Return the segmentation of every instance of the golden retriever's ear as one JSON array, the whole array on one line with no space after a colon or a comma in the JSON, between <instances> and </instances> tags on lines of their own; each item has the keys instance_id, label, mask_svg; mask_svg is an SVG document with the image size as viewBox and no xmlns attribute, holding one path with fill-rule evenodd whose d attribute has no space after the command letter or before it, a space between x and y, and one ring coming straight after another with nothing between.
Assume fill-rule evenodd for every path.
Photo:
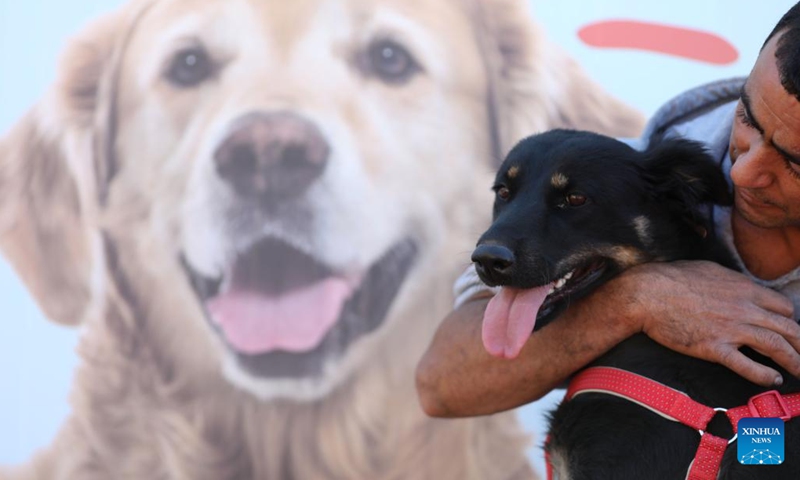
<instances>
[{"instance_id":1,"label":"golden retriever's ear","mask_svg":"<svg viewBox=\"0 0 800 480\"><path fill-rule=\"evenodd\" d=\"M97 131L95 127L97 113L100 108L102 86L112 54L118 17L114 16L93 24L72 42L63 56L56 83L36 106L22 118L0 142L0 250L9 261L29 289L47 317L59 323L74 325L80 323L93 312L92 306L97 304L103 277L102 249L99 233L93 229L93 219L97 206L97 192L93 161Z\"/></svg>"},{"instance_id":2,"label":"golden retriever's ear","mask_svg":"<svg viewBox=\"0 0 800 480\"><path fill-rule=\"evenodd\" d=\"M503 155L520 139L533 133L559 127L589 130L613 136L637 137L644 125L644 116L612 96L589 78L576 62L558 46L548 41L541 26L531 18L528 0L477 0L484 39L481 43L487 63L492 90L493 111L497 125L498 146Z\"/></svg>"}]
</instances>

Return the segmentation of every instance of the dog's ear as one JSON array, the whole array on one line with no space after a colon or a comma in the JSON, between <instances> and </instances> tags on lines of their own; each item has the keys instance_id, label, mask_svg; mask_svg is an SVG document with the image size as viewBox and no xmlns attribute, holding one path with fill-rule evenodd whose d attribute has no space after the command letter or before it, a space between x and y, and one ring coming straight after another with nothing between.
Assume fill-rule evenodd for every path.
<instances>
[{"instance_id":1,"label":"dog's ear","mask_svg":"<svg viewBox=\"0 0 800 480\"><path fill-rule=\"evenodd\" d=\"M588 77L581 67L560 48L547 39L541 26L534 21L529 11L529 2L525 0L477 0L479 31L483 32L481 42L491 83L491 111L494 117L498 148L503 156L520 139L530 134L557 127L583 129L618 137L637 137L644 125L644 116L615 98Z\"/></svg>"},{"instance_id":2,"label":"dog's ear","mask_svg":"<svg viewBox=\"0 0 800 480\"><path fill-rule=\"evenodd\" d=\"M91 313L102 282L103 263L100 236L93 227L98 195L95 159L98 140L103 133L96 128L105 105L104 94L109 77L109 67L118 37L122 14L116 14L97 21L71 42L62 57L56 82L39 102L0 141L0 250L24 282L47 317L55 322L72 325L80 323Z\"/></svg>"},{"instance_id":3,"label":"dog's ear","mask_svg":"<svg viewBox=\"0 0 800 480\"><path fill-rule=\"evenodd\" d=\"M642 166L646 178L651 186L653 194L658 197L659 201L669 202L695 220L699 206L706 203L728 205L732 204L732 195L727 181L718 164L700 143L684 139L675 139L660 140L644 151L645 159Z\"/></svg>"}]
</instances>

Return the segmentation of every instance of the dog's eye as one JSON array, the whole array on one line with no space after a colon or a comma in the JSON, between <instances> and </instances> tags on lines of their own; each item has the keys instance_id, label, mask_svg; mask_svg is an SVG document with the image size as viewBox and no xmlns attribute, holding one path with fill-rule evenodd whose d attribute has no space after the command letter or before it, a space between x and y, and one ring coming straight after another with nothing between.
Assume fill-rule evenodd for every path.
<instances>
[{"instance_id":1,"label":"dog's eye","mask_svg":"<svg viewBox=\"0 0 800 480\"><path fill-rule=\"evenodd\" d=\"M566 200L567 204L572 207L578 207L584 205L588 198L584 195L574 193L567 195Z\"/></svg>"},{"instance_id":2,"label":"dog's eye","mask_svg":"<svg viewBox=\"0 0 800 480\"><path fill-rule=\"evenodd\" d=\"M497 186L499 187L495 187L495 192L498 198L502 199L503 200L508 200L510 197L510 191L507 187L503 186Z\"/></svg>"},{"instance_id":3,"label":"dog's eye","mask_svg":"<svg viewBox=\"0 0 800 480\"><path fill-rule=\"evenodd\" d=\"M419 67L414 59L406 49L394 41L388 40L381 40L373 43L369 46L367 54L370 70L378 77L385 82L395 84L403 83L410 79L419 69Z\"/></svg>"},{"instance_id":4,"label":"dog's eye","mask_svg":"<svg viewBox=\"0 0 800 480\"><path fill-rule=\"evenodd\" d=\"M213 74L213 65L211 60L205 50L199 47L192 47L180 51L175 54L167 69L166 76L170 82L179 87L188 88L194 87L208 78Z\"/></svg>"}]
</instances>

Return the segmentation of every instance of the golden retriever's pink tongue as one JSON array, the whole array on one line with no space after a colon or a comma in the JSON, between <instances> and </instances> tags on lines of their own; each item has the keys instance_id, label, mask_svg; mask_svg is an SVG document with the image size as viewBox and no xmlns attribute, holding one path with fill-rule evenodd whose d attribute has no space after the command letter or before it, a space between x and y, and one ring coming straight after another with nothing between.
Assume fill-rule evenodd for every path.
<instances>
[{"instance_id":1,"label":"golden retriever's pink tongue","mask_svg":"<svg viewBox=\"0 0 800 480\"><path fill-rule=\"evenodd\" d=\"M352 288L344 279L328 278L307 287L291 291L278 296L269 296L249 291L231 291L210 300L207 307L213 319L221 328L229 344L242 353L253 354L265 353L273 350L300 351L307 351L315 348L338 319L344 303L352 292Z\"/></svg>"},{"instance_id":2,"label":"golden retriever's pink tongue","mask_svg":"<svg viewBox=\"0 0 800 480\"><path fill-rule=\"evenodd\" d=\"M504 358L515 358L519 353L533 330L538 311L547 295L551 285L547 285L531 289L519 289L504 287L489 303L485 312L482 327L482 338L485 349L493 356Z\"/></svg>"}]
</instances>

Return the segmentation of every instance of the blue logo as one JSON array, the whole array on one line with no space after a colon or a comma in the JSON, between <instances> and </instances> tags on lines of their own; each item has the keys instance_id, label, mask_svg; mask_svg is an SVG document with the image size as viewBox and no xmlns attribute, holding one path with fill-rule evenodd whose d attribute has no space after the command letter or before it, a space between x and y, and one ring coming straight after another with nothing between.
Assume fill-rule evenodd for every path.
<instances>
[{"instance_id":1,"label":"blue logo","mask_svg":"<svg viewBox=\"0 0 800 480\"><path fill-rule=\"evenodd\" d=\"M739 462L746 465L776 465L784 462L784 421L779 418L742 418L738 424L738 446L737 450Z\"/></svg>"}]
</instances>

